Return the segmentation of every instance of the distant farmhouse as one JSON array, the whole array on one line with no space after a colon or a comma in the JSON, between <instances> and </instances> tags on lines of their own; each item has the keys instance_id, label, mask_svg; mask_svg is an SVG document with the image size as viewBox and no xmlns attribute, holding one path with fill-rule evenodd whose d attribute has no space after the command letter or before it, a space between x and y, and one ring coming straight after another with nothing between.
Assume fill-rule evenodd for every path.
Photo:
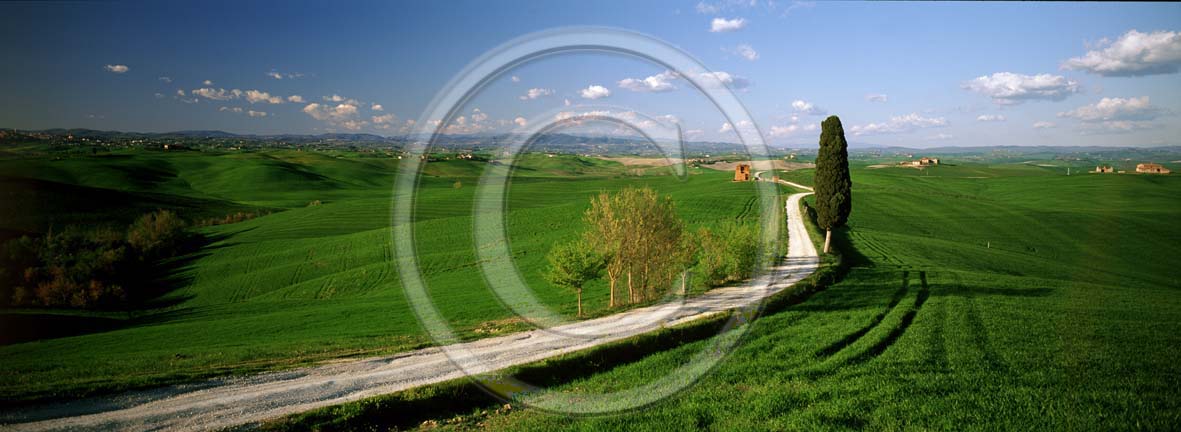
<instances>
[{"instance_id":1,"label":"distant farmhouse","mask_svg":"<svg viewBox=\"0 0 1181 432\"><path fill-rule=\"evenodd\" d=\"M898 164L906 166L923 166L938 165L940 162L938 158L923 157L917 160L913 160L903 161Z\"/></svg>"},{"instance_id":2,"label":"distant farmhouse","mask_svg":"<svg viewBox=\"0 0 1181 432\"><path fill-rule=\"evenodd\" d=\"M735 172L734 181L739 182L749 181L751 176L750 169L750 165L746 164L740 164L735 167Z\"/></svg>"},{"instance_id":3,"label":"distant farmhouse","mask_svg":"<svg viewBox=\"0 0 1181 432\"><path fill-rule=\"evenodd\" d=\"M1139 173L1162 174L1168 174L1172 171L1159 164L1153 163L1141 163L1136 165L1136 172Z\"/></svg>"},{"instance_id":4,"label":"distant farmhouse","mask_svg":"<svg viewBox=\"0 0 1181 432\"><path fill-rule=\"evenodd\" d=\"M1097 165L1095 171L1093 172L1100 173L1114 173L1115 171L1113 167L1109 165Z\"/></svg>"}]
</instances>

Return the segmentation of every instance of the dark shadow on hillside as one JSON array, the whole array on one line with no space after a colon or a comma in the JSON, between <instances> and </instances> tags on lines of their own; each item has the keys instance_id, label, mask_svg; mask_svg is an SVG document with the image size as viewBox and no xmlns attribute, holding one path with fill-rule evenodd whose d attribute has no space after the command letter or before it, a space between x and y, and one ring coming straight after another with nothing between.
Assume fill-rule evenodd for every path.
<instances>
[{"instance_id":1,"label":"dark shadow on hillside","mask_svg":"<svg viewBox=\"0 0 1181 432\"><path fill-rule=\"evenodd\" d=\"M192 272L195 262L209 255L208 249L220 247L211 245L231 236L233 234L194 235L181 245L179 257L153 261L125 276L122 282L137 289L125 308L114 310L85 311L50 309L16 309L0 312L0 345L4 345L106 332L132 327L174 320L187 314L187 310L169 310L189 300L191 296L168 295L176 290L192 283Z\"/></svg>"}]
</instances>

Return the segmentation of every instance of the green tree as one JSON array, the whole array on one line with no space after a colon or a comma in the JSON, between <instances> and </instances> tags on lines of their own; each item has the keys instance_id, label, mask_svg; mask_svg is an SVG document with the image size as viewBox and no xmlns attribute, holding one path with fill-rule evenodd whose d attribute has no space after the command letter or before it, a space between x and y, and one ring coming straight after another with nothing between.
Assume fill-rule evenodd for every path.
<instances>
[{"instance_id":1,"label":"green tree","mask_svg":"<svg viewBox=\"0 0 1181 432\"><path fill-rule=\"evenodd\" d=\"M587 282L600 277L605 266L605 257L595 252L592 246L583 241L574 241L557 245L552 249L547 257L550 265L549 270L546 275L547 280L556 285L575 290L577 294L578 316L583 316L582 301L582 289Z\"/></svg>"},{"instance_id":2,"label":"green tree","mask_svg":"<svg viewBox=\"0 0 1181 432\"><path fill-rule=\"evenodd\" d=\"M851 211L851 182L848 165L847 143L840 119L836 116L830 116L823 121L816 164L814 186L818 226L826 231L824 253L829 254L832 230L844 226Z\"/></svg>"}]
</instances>

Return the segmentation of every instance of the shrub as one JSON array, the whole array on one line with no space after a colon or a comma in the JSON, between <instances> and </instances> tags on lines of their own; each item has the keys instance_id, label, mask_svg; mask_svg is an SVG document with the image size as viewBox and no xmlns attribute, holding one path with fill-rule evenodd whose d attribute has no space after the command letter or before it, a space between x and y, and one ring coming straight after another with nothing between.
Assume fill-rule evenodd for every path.
<instances>
[{"instance_id":1,"label":"shrub","mask_svg":"<svg viewBox=\"0 0 1181 432\"><path fill-rule=\"evenodd\" d=\"M174 253L185 239L185 222L173 212L166 210L158 210L158 211L144 215L129 227L127 234L127 243L133 248L142 253L145 258L155 258Z\"/></svg>"}]
</instances>

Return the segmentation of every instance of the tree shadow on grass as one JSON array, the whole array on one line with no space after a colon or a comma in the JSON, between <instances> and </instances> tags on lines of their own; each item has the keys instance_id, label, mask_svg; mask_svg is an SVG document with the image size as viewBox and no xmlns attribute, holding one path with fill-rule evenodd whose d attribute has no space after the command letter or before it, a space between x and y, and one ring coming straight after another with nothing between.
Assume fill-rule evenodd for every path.
<instances>
[{"instance_id":1,"label":"tree shadow on grass","mask_svg":"<svg viewBox=\"0 0 1181 432\"><path fill-rule=\"evenodd\" d=\"M168 295L192 283L195 263L210 254L210 250L226 246L215 244L237 233L227 233L212 235L195 235L181 245L179 257L148 261L122 281L129 287L135 287L133 296L123 309L89 311L53 309L15 309L0 311L0 346L35 341L107 332L132 327L169 321L187 315L187 311L174 309L191 299L192 295Z\"/></svg>"}]
</instances>

